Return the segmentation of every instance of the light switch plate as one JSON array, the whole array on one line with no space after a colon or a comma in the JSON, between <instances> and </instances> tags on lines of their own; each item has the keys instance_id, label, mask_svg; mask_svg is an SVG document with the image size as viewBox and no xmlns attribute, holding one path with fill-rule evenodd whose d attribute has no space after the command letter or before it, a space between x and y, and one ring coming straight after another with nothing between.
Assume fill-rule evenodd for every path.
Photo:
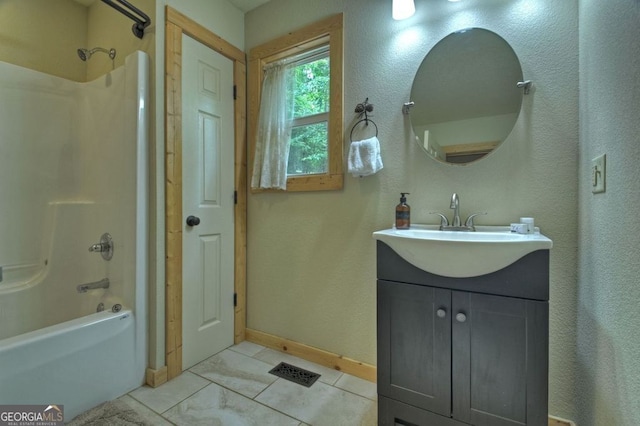
<instances>
[{"instance_id":1,"label":"light switch plate","mask_svg":"<svg viewBox=\"0 0 640 426\"><path fill-rule=\"evenodd\" d=\"M602 193L606 191L606 154L603 154L593 159L592 160L591 170L592 188L592 193Z\"/></svg>"}]
</instances>

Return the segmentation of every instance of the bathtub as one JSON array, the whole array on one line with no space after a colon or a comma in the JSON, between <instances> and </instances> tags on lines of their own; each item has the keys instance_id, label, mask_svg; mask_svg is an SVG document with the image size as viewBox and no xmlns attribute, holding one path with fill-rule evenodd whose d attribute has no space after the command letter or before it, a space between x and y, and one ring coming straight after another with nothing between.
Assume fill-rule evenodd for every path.
<instances>
[{"instance_id":1,"label":"bathtub","mask_svg":"<svg viewBox=\"0 0 640 426\"><path fill-rule=\"evenodd\" d=\"M32 405L51 404L63 405L65 421L103 402L119 397L143 383L147 360L147 283L148 207L147 120L149 60L144 52L136 52L126 57L124 65L91 82L78 83L0 62L0 137L5 151L0 159L0 188L12 202L0 204L0 333L0 404ZM113 238L114 252L111 260L88 250L107 231ZM78 286L101 281L109 279L109 287L79 292ZM122 308L117 312L111 311L114 304Z\"/></svg>"},{"instance_id":2,"label":"bathtub","mask_svg":"<svg viewBox=\"0 0 640 426\"><path fill-rule=\"evenodd\" d=\"M13 368L0 368L0 403L5 404L64 404L65 420L70 420L77 415L103 402L116 398L140 385L141 378L136 372L136 330L134 313L127 308L119 312L103 311L3 340L0 346L0 366L9 366Z\"/></svg>"}]
</instances>

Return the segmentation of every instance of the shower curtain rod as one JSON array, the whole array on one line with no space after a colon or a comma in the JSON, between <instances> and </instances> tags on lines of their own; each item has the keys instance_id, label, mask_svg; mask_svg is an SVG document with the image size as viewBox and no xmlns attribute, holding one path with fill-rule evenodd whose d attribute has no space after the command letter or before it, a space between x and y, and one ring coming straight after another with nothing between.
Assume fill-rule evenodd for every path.
<instances>
[{"instance_id":1,"label":"shower curtain rod","mask_svg":"<svg viewBox=\"0 0 640 426\"><path fill-rule=\"evenodd\" d=\"M106 4L117 10L135 22L133 25L132 30L135 36L141 39L143 38L145 28L151 24L151 20L148 15L147 15L137 8L125 0L101 0ZM121 5L124 6L131 10L124 9Z\"/></svg>"}]
</instances>

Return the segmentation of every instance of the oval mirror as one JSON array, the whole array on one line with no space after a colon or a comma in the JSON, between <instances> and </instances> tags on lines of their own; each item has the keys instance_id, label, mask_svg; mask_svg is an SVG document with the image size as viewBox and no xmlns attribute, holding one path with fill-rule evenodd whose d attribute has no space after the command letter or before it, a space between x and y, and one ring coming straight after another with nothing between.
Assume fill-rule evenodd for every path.
<instances>
[{"instance_id":1,"label":"oval mirror","mask_svg":"<svg viewBox=\"0 0 640 426\"><path fill-rule=\"evenodd\" d=\"M466 164L482 158L498 147L512 131L518 117L522 101L523 89L516 86L523 78L520 63L514 51L504 39L491 31L479 28L470 28L450 34L437 43L426 56L416 73L411 92L411 101L415 103L409 112L417 143L434 159L451 164Z\"/></svg>"}]
</instances>

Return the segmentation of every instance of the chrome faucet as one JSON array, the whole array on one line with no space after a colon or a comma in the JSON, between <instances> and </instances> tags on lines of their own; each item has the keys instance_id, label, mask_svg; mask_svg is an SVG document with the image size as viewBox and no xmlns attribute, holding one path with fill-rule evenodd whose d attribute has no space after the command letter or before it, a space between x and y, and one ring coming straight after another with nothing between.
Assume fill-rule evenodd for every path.
<instances>
[{"instance_id":1,"label":"chrome faucet","mask_svg":"<svg viewBox=\"0 0 640 426\"><path fill-rule=\"evenodd\" d=\"M94 282L83 284L78 285L77 288L77 292L82 293L84 293L90 290L102 288L105 289L109 288L110 284L110 282L108 278L104 278L104 279Z\"/></svg>"},{"instance_id":2,"label":"chrome faucet","mask_svg":"<svg viewBox=\"0 0 640 426\"><path fill-rule=\"evenodd\" d=\"M451 226L457 227L461 227L461 223L459 215L459 198L457 194L458 193L453 193L451 200L450 206L451 207L449 208L454 210L454 215L452 221Z\"/></svg>"},{"instance_id":3,"label":"chrome faucet","mask_svg":"<svg viewBox=\"0 0 640 426\"><path fill-rule=\"evenodd\" d=\"M435 214L439 215L441 220L439 230L456 231L475 231L474 218L479 215L485 215L488 213L475 213L470 215L465 222L464 226L462 225L459 213L460 201L457 193L453 193L450 204L450 208L454 210L453 218L450 224L446 216L441 213L436 212L432 212L429 214Z\"/></svg>"}]
</instances>

